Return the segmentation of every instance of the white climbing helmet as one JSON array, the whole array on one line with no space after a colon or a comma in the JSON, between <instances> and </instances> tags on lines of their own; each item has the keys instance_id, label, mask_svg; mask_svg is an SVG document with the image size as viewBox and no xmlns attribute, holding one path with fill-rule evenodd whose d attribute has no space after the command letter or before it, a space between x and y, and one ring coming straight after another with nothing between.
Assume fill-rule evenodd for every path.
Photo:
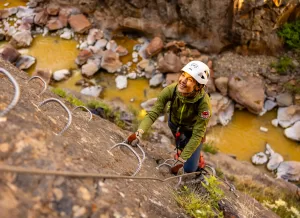
<instances>
[{"instance_id":1,"label":"white climbing helmet","mask_svg":"<svg viewBox=\"0 0 300 218\"><path fill-rule=\"evenodd\" d=\"M209 68L207 65L200 61L192 61L190 62L182 68L182 72L183 71L191 75L197 82L201 84L206 85L210 76L210 73Z\"/></svg>"}]
</instances>

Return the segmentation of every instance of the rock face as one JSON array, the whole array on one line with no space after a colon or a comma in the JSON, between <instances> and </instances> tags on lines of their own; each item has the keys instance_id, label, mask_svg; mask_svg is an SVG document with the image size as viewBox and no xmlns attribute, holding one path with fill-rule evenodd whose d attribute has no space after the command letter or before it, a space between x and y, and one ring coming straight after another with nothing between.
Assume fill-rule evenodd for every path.
<instances>
[{"instance_id":1,"label":"rock face","mask_svg":"<svg viewBox=\"0 0 300 218\"><path fill-rule=\"evenodd\" d=\"M264 93L264 85L263 80L257 77L249 76L245 74L234 74L236 75L232 75L229 79L229 96L238 103L246 107L249 111L253 113L258 114L263 110L265 96Z\"/></svg>"},{"instance_id":2,"label":"rock face","mask_svg":"<svg viewBox=\"0 0 300 218\"><path fill-rule=\"evenodd\" d=\"M212 93L211 95L212 115L212 116L209 122L208 126L213 126L218 124L219 123L223 125L223 126L227 125L232 118L234 111L234 105L232 101L229 98L225 97L218 93Z\"/></svg>"}]
</instances>

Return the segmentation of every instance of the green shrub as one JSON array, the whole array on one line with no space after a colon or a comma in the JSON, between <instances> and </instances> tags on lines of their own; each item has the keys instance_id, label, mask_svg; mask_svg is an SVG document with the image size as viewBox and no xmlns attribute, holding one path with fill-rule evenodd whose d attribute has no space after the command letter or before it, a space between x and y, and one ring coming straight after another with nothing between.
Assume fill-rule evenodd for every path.
<instances>
[{"instance_id":1,"label":"green shrub","mask_svg":"<svg viewBox=\"0 0 300 218\"><path fill-rule=\"evenodd\" d=\"M296 49L300 49L300 20L297 20L297 21L289 23L285 23L282 27L278 32L278 35L282 37L289 48Z\"/></svg>"},{"instance_id":2,"label":"green shrub","mask_svg":"<svg viewBox=\"0 0 300 218\"><path fill-rule=\"evenodd\" d=\"M293 70L296 67L293 64L292 59L286 56L284 56L279 59L277 63L273 63L272 62L271 67L274 67L279 74L285 75L287 74L289 70Z\"/></svg>"},{"instance_id":3,"label":"green shrub","mask_svg":"<svg viewBox=\"0 0 300 218\"><path fill-rule=\"evenodd\" d=\"M208 153L215 154L217 153L219 149L214 145L212 144L214 143L210 142L208 143L204 143L202 149L203 151Z\"/></svg>"},{"instance_id":4,"label":"green shrub","mask_svg":"<svg viewBox=\"0 0 300 218\"><path fill-rule=\"evenodd\" d=\"M175 199L179 205L185 209L186 213L192 217L199 218L222 217L223 217L223 213L218 209L218 203L224 196L223 191L218 187L219 183L215 177L206 178L208 185L202 184L206 188L206 193L202 193L198 194L194 191L192 191L185 185L179 192L174 194Z\"/></svg>"},{"instance_id":5,"label":"green shrub","mask_svg":"<svg viewBox=\"0 0 300 218\"><path fill-rule=\"evenodd\" d=\"M60 88L52 88L51 91L55 94L63 98L65 98L67 95L66 91Z\"/></svg>"},{"instance_id":6,"label":"green shrub","mask_svg":"<svg viewBox=\"0 0 300 218\"><path fill-rule=\"evenodd\" d=\"M300 80L297 80L295 84L296 85L289 84L291 83L286 83L284 84L284 88L288 91L293 94L300 94Z\"/></svg>"}]
</instances>

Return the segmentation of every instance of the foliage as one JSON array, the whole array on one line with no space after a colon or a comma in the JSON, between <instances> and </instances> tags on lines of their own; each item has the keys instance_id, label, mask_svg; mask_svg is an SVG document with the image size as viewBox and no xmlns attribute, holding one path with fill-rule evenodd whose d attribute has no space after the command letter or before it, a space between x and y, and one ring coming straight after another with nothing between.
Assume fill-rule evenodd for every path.
<instances>
[{"instance_id":1,"label":"foliage","mask_svg":"<svg viewBox=\"0 0 300 218\"><path fill-rule=\"evenodd\" d=\"M100 108L98 107L103 108L104 111L107 117L111 112L112 111L111 109L108 105L103 102L95 100L92 100L88 102L86 106L89 108L93 109Z\"/></svg>"},{"instance_id":2,"label":"foliage","mask_svg":"<svg viewBox=\"0 0 300 218\"><path fill-rule=\"evenodd\" d=\"M283 38L285 42L288 46L289 47L293 49L300 49L300 20L297 20L297 21L289 23L285 23L282 28L278 31L278 35L282 37L284 37Z\"/></svg>"},{"instance_id":3,"label":"foliage","mask_svg":"<svg viewBox=\"0 0 300 218\"><path fill-rule=\"evenodd\" d=\"M277 63L273 63L272 62L271 67L274 67L279 74L285 75L287 74L289 70L293 70L295 67L292 61L292 59L286 56L284 56L280 58Z\"/></svg>"},{"instance_id":4,"label":"foliage","mask_svg":"<svg viewBox=\"0 0 300 218\"><path fill-rule=\"evenodd\" d=\"M60 88L52 88L51 91L55 94L63 98L65 98L67 95L66 91Z\"/></svg>"},{"instance_id":5,"label":"foliage","mask_svg":"<svg viewBox=\"0 0 300 218\"><path fill-rule=\"evenodd\" d=\"M208 153L215 154L217 153L219 149L214 145L212 144L214 143L210 142L208 143L204 143L202 149L203 151Z\"/></svg>"},{"instance_id":6,"label":"foliage","mask_svg":"<svg viewBox=\"0 0 300 218\"><path fill-rule=\"evenodd\" d=\"M188 187L184 186L178 193L175 193L175 199L179 205L185 209L186 213L193 217L198 218L221 217L223 217L223 213L218 209L218 203L224 196L224 194L220 188L218 187L219 183L215 177L211 177L209 178L205 178L208 185L201 183L205 188L207 192L203 194L204 193L198 194L194 191L191 191Z\"/></svg>"},{"instance_id":7,"label":"foliage","mask_svg":"<svg viewBox=\"0 0 300 218\"><path fill-rule=\"evenodd\" d=\"M300 94L300 80L297 80L295 84L294 85L289 83L285 83L284 86L284 88L288 91L293 94Z\"/></svg>"},{"instance_id":8,"label":"foliage","mask_svg":"<svg viewBox=\"0 0 300 218\"><path fill-rule=\"evenodd\" d=\"M245 192L270 209L274 211L275 213L281 217L297 217L297 211L299 212L300 210L300 206L298 200L295 195L289 194L284 191L285 190L279 189L275 189L271 187L267 187L254 182L251 180L241 180L241 179L235 181L236 188L241 191Z\"/></svg>"}]
</instances>

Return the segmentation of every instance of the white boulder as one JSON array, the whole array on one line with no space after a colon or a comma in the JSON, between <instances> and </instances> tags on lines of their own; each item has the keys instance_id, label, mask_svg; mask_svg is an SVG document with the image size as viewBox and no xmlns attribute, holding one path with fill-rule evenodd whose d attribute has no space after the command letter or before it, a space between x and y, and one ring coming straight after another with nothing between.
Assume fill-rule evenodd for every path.
<instances>
[{"instance_id":1,"label":"white boulder","mask_svg":"<svg viewBox=\"0 0 300 218\"><path fill-rule=\"evenodd\" d=\"M296 121L298 122L294 123L294 125L284 130L284 133L287 138L297 141L300 141L300 121Z\"/></svg>"},{"instance_id":2,"label":"white boulder","mask_svg":"<svg viewBox=\"0 0 300 218\"><path fill-rule=\"evenodd\" d=\"M15 66L16 64L16 67L22 70L30 68L36 61L37 60L33 57L29 55L21 55L17 60Z\"/></svg>"},{"instance_id":3,"label":"white boulder","mask_svg":"<svg viewBox=\"0 0 300 218\"><path fill-rule=\"evenodd\" d=\"M116 84L116 86L118 89L122 89L127 88L127 77L125 76L120 75L118 76L117 76L115 80Z\"/></svg>"},{"instance_id":4,"label":"white boulder","mask_svg":"<svg viewBox=\"0 0 300 218\"><path fill-rule=\"evenodd\" d=\"M268 111L270 111L276 107L277 105L277 103L268 99L269 100L266 100L264 104L264 108Z\"/></svg>"},{"instance_id":5,"label":"white boulder","mask_svg":"<svg viewBox=\"0 0 300 218\"><path fill-rule=\"evenodd\" d=\"M93 86L87 87L83 89L82 89L80 93L86 95L96 97L98 97L103 89L102 88L102 87L98 85L99 86Z\"/></svg>"},{"instance_id":6,"label":"white boulder","mask_svg":"<svg viewBox=\"0 0 300 218\"><path fill-rule=\"evenodd\" d=\"M160 85L163 81L164 79L163 74L160 73L155 75L149 80L149 83L150 87L156 87Z\"/></svg>"},{"instance_id":7,"label":"white boulder","mask_svg":"<svg viewBox=\"0 0 300 218\"><path fill-rule=\"evenodd\" d=\"M57 81L60 81L67 78L70 74L70 71L66 69L62 69L62 70L55 71L53 74L53 79Z\"/></svg>"},{"instance_id":8,"label":"white boulder","mask_svg":"<svg viewBox=\"0 0 300 218\"><path fill-rule=\"evenodd\" d=\"M278 127L279 122L278 119L273 119L271 122L273 126Z\"/></svg>"},{"instance_id":9,"label":"white boulder","mask_svg":"<svg viewBox=\"0 0 300 218\"><path fill-rule=\"evenodd\" d=\"M66 28L64 28L62 34L61 33L60 38L69 40L70 39L74 36L74 34L73 30Z\"/></svg>"},{"instance_id":10,"label":"white boulder","mask_svg":"<svg viewBox=\"0 0 300 218\"><path fill-rule=\"evenodd\" d=\"M252 156L252 163L256 165L261 165L267 163L268 159L267 155L263 152L260 152Z\"/></svg>"},{"instance_id":11,"label":"white boulder","mask_svg":"<svg viewBox=\"0 0 300 218\"><path fill-rule=\"evenodd\" d=\"M281 178L290 181L300 181L300 162L292 161L285 161L280 164L280 165L277 169L277 178Z\"/></svg>"},{"instance_id":12,"label":"white boulder","mask_svg":"<svg viewBox=\"0 0 300 218\"><path fill-rule=\"evenodd\" d=\"M278 109L277 118L279 122L279 125L283 127L284 128L286 128L290 126L296 122L296 121L300 121L300 106L292 105L293 106L285 107L281 107Z\"/></svg>"}]
</instances>

